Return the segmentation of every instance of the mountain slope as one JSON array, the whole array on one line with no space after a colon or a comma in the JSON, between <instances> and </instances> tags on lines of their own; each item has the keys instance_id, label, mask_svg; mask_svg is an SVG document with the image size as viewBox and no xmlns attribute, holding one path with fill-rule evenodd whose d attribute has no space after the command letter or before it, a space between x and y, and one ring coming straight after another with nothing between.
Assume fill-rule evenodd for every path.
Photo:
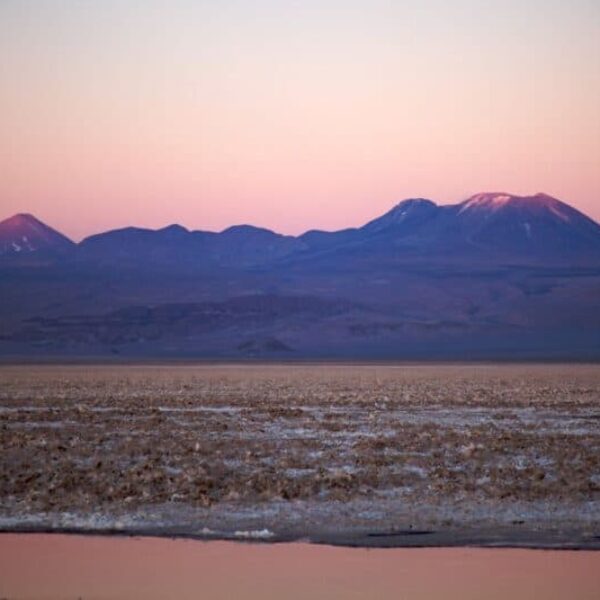
<instances>
[{"instance_id":1,"label":"mountain slope","mask_svg":"<svg viewBox=\"0 0 600 600\"><path fill-rule=\"evenodd\" d=\"M72 248L76 245L65 236L46 225L30 214L17 214L12 217L0 222L0 255L23 255L35 252L46 251L64 251Z\"/></svg>"},{"instance_id":2,"label":"mountain slope","mask_svg":"<svg viewBox=\"0 0 600 600\"><path fill-rule=\"evenodd\" d=\"M366 234L376 234L405 240L416 247L462 250L468 247L519 254L524 252L543 253L551 255L600 250L600 226L578 211L563 202L544 194L532 196L517 196L504 193L481 193L455 205L437 206L433 202L421 199L402 202L385 215L365 225L362 229Z\"/></svg>"},{"instance_id":3,"label":"mountain slope","mask_svg":"<svg viewBox=\"0 0 600 600\"><path fill-rule=\"evenodd\" d=\"M293 352L293 356L440 358L518 357L600 358L600 225L558 200L542 195L479 194L460 203L441 207L426 199L408 199L363 226L335 232L309 231L297 238L242 224L220 232L190 231L176 224L159 230L126 228L92 236L75 246L66 240L70 252L52 254L50 260L21 260L24 251L13 250L0 260L0 354L88 354L230 356ZM16 244L26 233L13 225L4 231L17 232ZM46 256L42 250L27 249L27 256Z\"/></svg>"},{"instance_id":4,"label":"mountain slope","mask_svg":"<svg viewBox=\"0 0 600 600\"><path fill-rule=\"evenodd\" d=\"M418 198L416 199L408 199L401 202L388 212L382 216L371 221L359 229L363 232L369 234L375 234L384 231L392 231L397 235L410 235L425 225L439 214L440 209L433 201L426 199Z\"/></svg>"},{"instance_id":5,"label":"mountain slope","mask_svg":"<svg viewBox=\"0 0 600 600\"><path fill-rule=\"evenodd\" d=\"M219 233L200 231L190 231L178 225L174 225L158 230L153 230L130 227L94 235L83 240L79 245L78 254L80 258L105 262L146 263L151 262L157 265L174 265L179 268L187 266L194 268L219 265L247 267L270 263L287 256L297 250L303 249L303 243L296 238L278 234L266 229L245 225L231 227Z\"/></svg>"},{"instance_id":6,"label":"mountain slope","mask_svg":"<svg viewBox=\"0 0 600 600\"><path fill-rule=\"evenodd\" d=\"M600 248L600 226L577 210L556 199L544 194L523 197L500 193L478 194L448 210L455 224L455 228L449 227L442 233L457 232L467 241L475 246L517 253L522 252L529 252L547 256L570 255L580 252L598 252Z\"/></svg>"},{"instance_id":7,"label":"mountain slope","mask_svg":"<svg viewBox=\"0 0 600 600\"><path fill-rule=\"evenodd\" d=\"M439 206L427 199L412 199L401 202L387 213L357 229L329 233L319 232L318 246L307 239L312 249L326 250L327 254L320 257L329 262L333 260L378 263L389 259L415 261L462 261L466 264L485 262L530 264L598 264L600 260L600 226L583 214L566 204L547 195L521 196L499 193L476 194L460 204Z\"/></svg>"},{"instance_id":8,"label":"mountain slope","mask_svg":"<svg viewBox=\"0 0 600 600\"><path fill-rule=\"evenodd\" d=\"M84 239L78 246L77 259L101 265L117 265L122 268L139 264L152 268L175 264L182 268L190 267L206 259L209 239L216 234L205 232L191 232L178 225L172 225L158 230L130 227L97 234Z\"/></svg>"},{"instance_id":9,"label":"mountain slope","mask_svg":"<svg viewBox=\"0 0 600 600\"><path fill-rule=\"evenodd\" d=\"M580 212L566 204L547 195L519 196L502 193L481 193L457 204L439 206L430 200L419 198L402 201L388 212L360 227L331 232L312 230L297 237L282 235L269 230L248 225L233 226L221 232L190 231L177 224L157 230L129 227L89 236L76 246L77 259L88 263L175 267L179 269L223 266L235 268L269 267L284 262L323 260L329 263L353 261L426 260L432 261L455 259L476 262L540 262L588 264L600 261L600 226ZM75 247L70 240L29 215L17 215L0 223L0 255L11 256L44 250L63 250Z\"/></svg>"}]
</instances>

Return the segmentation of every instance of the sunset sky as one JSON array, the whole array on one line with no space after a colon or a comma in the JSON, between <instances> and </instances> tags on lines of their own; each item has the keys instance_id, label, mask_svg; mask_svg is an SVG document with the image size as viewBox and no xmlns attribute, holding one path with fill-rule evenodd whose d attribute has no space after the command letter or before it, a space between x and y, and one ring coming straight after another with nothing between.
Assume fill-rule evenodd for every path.
<instances>
[{"instance_id":1,"label":"sunset sky","mask_svg":"<svg viewBox=\"0 0 600 600\"><path fill-rule=\"evenodd\" d=\"M405 0L296 0L130 0L0 0L0 220L16 212L30 212L76 239L96 231L132 224L156 228L176 221L192 229L219 229L244 221L289 234L315 227L333 229L362 224L408 196L428 197L440 203L457 202L479 191L548 192L600 220L600 2L596 0Z\"/></svg>"}]
</instances>

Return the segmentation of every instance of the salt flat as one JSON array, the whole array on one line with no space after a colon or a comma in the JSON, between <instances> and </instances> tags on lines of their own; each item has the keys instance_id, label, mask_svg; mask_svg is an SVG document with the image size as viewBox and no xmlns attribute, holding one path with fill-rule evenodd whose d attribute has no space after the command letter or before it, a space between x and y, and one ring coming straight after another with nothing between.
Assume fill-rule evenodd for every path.
<instances>
[{"instance_id":1,"label":"salt flat","mask_svg":"<svg viewBox=\"0 0 600 600\"><path fill-rule=\"evenodd\" d=\"M596 365L148 365L0 366L0 528L7 530L66 530L145 533L213 538L274 540L308 539L349 545L443 545L466 544L577 547L600 547L600 368Z\"/></svg>"}]
</instances>

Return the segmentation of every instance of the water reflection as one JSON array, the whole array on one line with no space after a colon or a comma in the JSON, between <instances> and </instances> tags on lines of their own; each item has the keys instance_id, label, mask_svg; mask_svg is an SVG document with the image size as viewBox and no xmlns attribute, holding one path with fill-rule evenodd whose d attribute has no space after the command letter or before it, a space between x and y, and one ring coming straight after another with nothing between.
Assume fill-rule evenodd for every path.
<instances>
[{"instance_id":1,"label":"water reflection","mask_svg":"<svg viewBox=\"0 0 600 600\"><path fill-rule=\"evenodd\" d=\"M401 599L521 599L542 598L546 600L569 598L597 600L600 596L600 552L454 548L414 549L354 549L302 544L251 544L146 538L128 538L25 534L0 534L0 598L75 598L216 599L350 599L354 598Z\"/></svg>"}]
</instances>

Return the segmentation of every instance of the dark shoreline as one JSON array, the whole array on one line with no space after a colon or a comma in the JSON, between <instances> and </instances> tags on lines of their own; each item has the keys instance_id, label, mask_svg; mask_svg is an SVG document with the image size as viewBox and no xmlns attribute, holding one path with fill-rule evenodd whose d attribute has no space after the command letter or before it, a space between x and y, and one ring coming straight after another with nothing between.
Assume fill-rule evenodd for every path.
<instances>
[{"instance_id":1,"label":"dark shoreline","mask_svg":"<svg viewBox=\"0 0 600 600\"><path fill-rule=\"evenodd\" d=\"M536 366L557 365L600 366L600 356L576 358L570 357L552 357L510 358L503 356L497 358L488 356L477 358L468 357L463 359L449 358L360 358L312 357L258 358L183 356L134 356L88 355L73 356L67 355L54 356L50 355L39 356L9 355L0 355L0 367L39 366L105 366L115 367L124 366L211 367L279 366L286 367L300 366L305 367L366 366L371 367L423 367L432 366L465 367L474 366L478 367L511 366Z\"/></svg>"},{"instance_id":2,"label":"dark shoreline","mask_svg":"<svg viewBox=\"0 0 600 600\"><path fill-rule=\"evenodd\" d=\"M578 535L570 537L567 532L530 530L520 531L504 527L496 528L437 530L361 531L303 531L274 532L269 536L236 535L236 532L213 532L205 534L186 531L173 527L142 527L133 529L111 528L98 528L30 526L17 525L13 527L0 527L0 534L42 534L134 538L185 539L205 542L222 541L256 544L273 544L304 543L337 547L390 549L397 548L464 548L592 551L600 551L600 535L585 537Z\"/></svg>"}]
</instances>

